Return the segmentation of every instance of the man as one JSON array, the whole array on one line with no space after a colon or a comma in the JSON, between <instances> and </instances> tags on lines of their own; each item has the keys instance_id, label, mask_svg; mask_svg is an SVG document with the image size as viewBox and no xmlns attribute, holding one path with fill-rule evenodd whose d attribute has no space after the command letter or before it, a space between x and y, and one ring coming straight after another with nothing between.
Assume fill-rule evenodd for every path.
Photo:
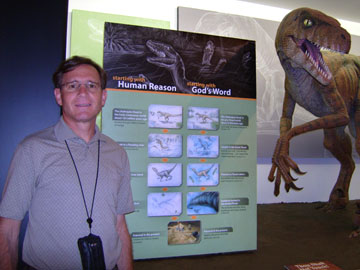
<instances>
[{"instance_id":1,"label":"man","mask_svg":"<svg viewBox=\"0 0 360 270\"><path fill-rule=\"evenodd\" d=\"M17 262L19 230L21 222L28 210L29 220L23 246L23 261L28 265L28 269L49 269L53 270L82 269L81 257L77 244L79 238L92 234L100 236L106 265L106 269L132 269L132 255L131 242L124 215L134 210L130 184L130 173L129 164L125 150L108 137L100 133L96 125L96 117L106 100L106 75L102 68L88 58L75 56L63 62L58 68L53 77L55 88L54 93L56 101L62 108L62 117L56 125L31 135L24 139L17 148L10 166L0 206L0 269L16 269Z\"/></svg>"}]
</instances>

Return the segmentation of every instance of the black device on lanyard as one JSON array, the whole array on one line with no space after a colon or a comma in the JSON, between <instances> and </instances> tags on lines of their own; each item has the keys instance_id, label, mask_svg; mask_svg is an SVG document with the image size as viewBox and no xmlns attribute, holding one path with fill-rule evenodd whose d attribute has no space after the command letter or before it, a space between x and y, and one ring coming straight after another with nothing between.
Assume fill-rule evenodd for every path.
<instances>
[{"instance_id":1,"label":"black device on lanyard","mask_svg":"<svg viewBox=\"0 0 360 270\"><path fill-rule=\"evenodd\" d=\"M78 239L78 246L80 253L83 269L84 270L106 270L103 250L101 238L98 236L91 233L92 221L93 223L92 216L94 203L99 172L100 150L100 140L98 140L98 151L97 170L94 189L92 203L91 207L90 214L89 213L86 202L82 185L77 167L67 142L64 140L74 165L75 169L78 179L83 199L86 212L88 217L86 221L88 222L90 232L89 235Z\"/></svg>"}]
</instances>

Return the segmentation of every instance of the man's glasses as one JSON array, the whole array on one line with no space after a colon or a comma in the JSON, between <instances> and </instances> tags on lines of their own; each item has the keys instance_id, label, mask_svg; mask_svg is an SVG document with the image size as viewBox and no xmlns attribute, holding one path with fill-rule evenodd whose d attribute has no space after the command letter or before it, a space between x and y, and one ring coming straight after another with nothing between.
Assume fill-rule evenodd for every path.
<instances>
[{"instance_id":1,"label":"man's glasses","mask_svg":"<svg viewBox=\"0 0 360 270\"><path fill-rule=\"evenodd\" d=\"M96 82L88 81L84 83L82 83L78 81L71 81L73 82L68 82L61 85L62 89L63 89L68 92L75 92L79 90L82 84L83 85L84 85L87 90L88 91L92 93L96 92L100 90L101 90L100 84Z\"/></svg>"}]
</instances>

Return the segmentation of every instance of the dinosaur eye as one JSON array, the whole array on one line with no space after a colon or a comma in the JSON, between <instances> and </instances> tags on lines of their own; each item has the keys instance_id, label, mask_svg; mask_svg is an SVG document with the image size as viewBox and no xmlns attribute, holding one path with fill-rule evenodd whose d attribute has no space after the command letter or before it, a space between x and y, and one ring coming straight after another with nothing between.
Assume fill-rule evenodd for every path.
<instances>
[{"instance_id":1,"label":"dinosaur eye","mask_svg":"<svg viewBox=\"0 0 360 270\"><path fill-rule=\"evenodd\" d=\"M304 19L304 21L303 22L305 27L311 27L313 24L312 20L308 19Z\"/></svg>"}]
</instances>

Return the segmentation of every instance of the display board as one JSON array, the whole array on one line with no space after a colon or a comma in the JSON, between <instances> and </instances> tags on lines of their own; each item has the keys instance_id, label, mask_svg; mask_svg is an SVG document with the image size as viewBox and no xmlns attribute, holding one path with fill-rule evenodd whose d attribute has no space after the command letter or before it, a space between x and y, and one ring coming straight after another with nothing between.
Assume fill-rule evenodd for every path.
<instances>
[{"instance_id":1,"label":"display board","mask_svg":"<svg viewBox=\"0 0 360 270\"><path fill-rule=\"evenodd\" d=\"M83 11L72 11L71 55L78 54L88 56L103 65L108 74L108 98L102 112L102 132L111 137L126 149L130 160L131 172L131 183L136 211L126 217L133 243L134 259L140 259L255 250L257 238L256 205L256 93L255 70L255 41L220 37L160 29L167 28L165 22ZM141 27L130 24L155 27Z\"/></svg>"},{"instance_id":2,"label":"display board","mask_svg":"<svg viewBox=\"0 0 360 270\"><path fill-rule=\"evenodd\" d=\"M256 249L256 95L255 68L255 42L251 41L152 28L112 23L106 23L104 39L104 68L108 74L108 100L103 109L102 130L125 148L130 158L132 177L132 185L136 211L127 218L133 240L134 256L139 259L252 250Z\"/></svg>"}]
</instances>

